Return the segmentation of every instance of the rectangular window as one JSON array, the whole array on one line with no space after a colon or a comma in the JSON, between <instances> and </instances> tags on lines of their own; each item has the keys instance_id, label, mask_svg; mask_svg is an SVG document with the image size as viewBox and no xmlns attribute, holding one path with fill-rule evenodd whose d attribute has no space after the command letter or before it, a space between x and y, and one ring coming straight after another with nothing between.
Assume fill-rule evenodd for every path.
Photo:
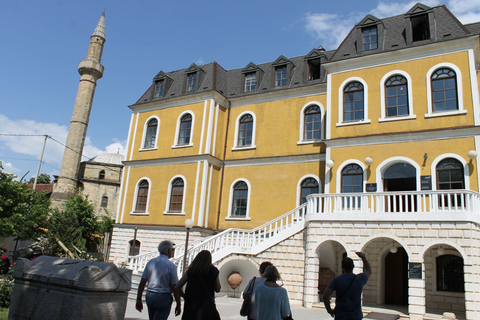
<instances>
[{"instance_id":1,"label":"rectangular window","mask_svg":"<svg viewBox=\"0 0 480 320\"><path fill-rule=\"evenodd\" d=\"M429 23L428 14L423 14L418 16L412 17L410 18L412 30L412 41L417 41L426 40L430 39L430 30Z\"/></svg>"},{"instance_id":2,"label":"rectangular window","mask_svg":"<svg viewBox=\"0 0 480 320\"><path fill-rule=\"evenodd\" d=\"M160 80L155 83L155 98L158 98L163 96L164 86L165 83L164 80Z\"/></svg>"},{"instance_id":3,"label":"rectangular window","mask_svg":"<svg viewBox=\"0 0 480 320\"><path fill-rule=\"evenodd\" d=\"M192 73L187 75L187 92L192 92L196 90L196 87L197 73Z\"/></svg>"},{"instance_id":4,"label":"rectangular window","mask_svg":"<svg viewBox=\"0 0 480 320\"><path fill-rule=\"evenodd\" d=\"M254 72L250 73L245 74L245 92L248 92L255 91L256 87L256 73Z\"/></svg>"},{"instance_id":5,"label":"rectangular window","mask_svg":"<svg viewBox=\"0 0 480 320\"><path fill-rule=\"evenodd\" d=\"M275 72L276 76L275 86L285 86L287 83L287 66L280 66L275 68Z\"/></svg>"},{"instance_id":6,"label":"rectangular window","mask_svg":"<svg viewBox=\"0 0 480 320\"><path fill-rule=\"evenodd\" d=\"M377 28L375 25L374 27L364 28L362 29L363 37L363 49L364 51L373 50L378 48L378 43L377 38L378 40L377 32Z\"/></svg>"},{"instance_id":7,"label":"rectangular window","mask_svg":"<svg viewBox=\"0 0 480 320\"><path fill-rule=\"evenodd\" d=\"M320 59L314 59L308 61L308 80L315 80L320 79Z\"/></svg>"}]
</instances>

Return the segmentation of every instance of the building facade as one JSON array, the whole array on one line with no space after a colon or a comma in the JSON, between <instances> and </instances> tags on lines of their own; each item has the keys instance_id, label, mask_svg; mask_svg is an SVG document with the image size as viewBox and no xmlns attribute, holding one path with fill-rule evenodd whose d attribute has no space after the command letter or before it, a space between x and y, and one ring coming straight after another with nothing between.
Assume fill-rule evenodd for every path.
<instances>
[{"instance_id":1,"label":"building facade","mask_svg":"<svg viewBox=\"0 0 480 320\"><path fill-rule=\"evenodd\" d=\"M319 294L332 276L341 272L340 263L344 256L355 257L354 251L365 251L374 270L364 291L364 306L399 306L410 319L422 319L428 313L454 312L459 318L480 319L480 242L478 149L480 132L479 71L480 67L479 24L462 25L445 6L428 7L418 3L405 14L382 19L369 15L356 25L336 50L313 49L304 56L289 58L281 56L271 63L251 64L239 69L225 70L217 62L166 73L159 72L144 95L132 107L127 152L110 258L117 263L126 262L138 272L153 255L160 240L169 239L176 243L175 259L181 273L187 219L194 220L187 256L187 262L200 250L209 249L219 269L223 288L229 288L225 280L232 271L239 271L245 280L253 276L262 261L269 260L278 266L290 298L311 307L319 302ZM357 271L361 270L361 260L356 260Z\"/></svg>"}]
</instances>

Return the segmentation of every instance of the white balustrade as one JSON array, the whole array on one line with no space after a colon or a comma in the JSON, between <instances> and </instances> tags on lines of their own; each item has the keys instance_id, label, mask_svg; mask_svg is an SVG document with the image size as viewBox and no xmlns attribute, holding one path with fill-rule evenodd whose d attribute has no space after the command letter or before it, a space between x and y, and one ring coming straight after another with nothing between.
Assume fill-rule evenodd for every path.
<instances>
[{"instance_id":1,"label":"white balustrade","mask_svg":"<svg viewBox=\"0 0 480 320\"><path fill-rule=\"evenodd\" d=\"M287 237L304 228L306 214L320 215L335 214L354 214L360 216L379 214L410 213L414 214L431 213L473 213L478 214L480 198L479 193L466 190L445 190L441 191L382 192L371 193L329 194L314 194L307 196L307 202L291 211L254 229L250 230L231 228L212 236L192 242L187 251L187 265L189 265L195 256L202 250L209 250L214 258L214 262L232 253L254 254L254 248L262 248L262 245L273 243L276 237ZM149 260L159 255L157 251L141 255L128 257L129 265L134 272L142 271ZM185 251L184 245L176 245L173 261L177 266L179 274L183 274L183 258Z\"/></svg>"}]
</instances>

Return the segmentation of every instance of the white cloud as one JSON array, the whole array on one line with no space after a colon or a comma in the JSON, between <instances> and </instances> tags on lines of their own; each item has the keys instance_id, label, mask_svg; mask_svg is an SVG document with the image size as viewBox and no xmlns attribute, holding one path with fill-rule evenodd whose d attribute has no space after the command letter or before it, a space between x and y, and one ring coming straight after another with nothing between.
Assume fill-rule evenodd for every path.
<instances>
[{"instance_id":1,"label":"white cloud","mask_svg":"<svg viewBox=\"0 0 480 320\"><path fill-rule=\"evenodd\" d=\"M319 45L323 46L327 50L331 50L336 49L343 40L354 25L350 19L346 18L342 18L335 14L319 13L308 13L305 19L306 21L306 30L311 33L317 41L320 41Z\"/></svg>"},{"instance_id":2,"label":"white cloud","mask_svg":"<svg viewBox=\"0 0 480 320\"><path fill-rule=\"evenodd\" d=\"M66 141L68 133L68 127L53 123L43 123L30 120L12 120L0 114L0 122L1 134L10 134L8 135L0 135L0 148L2 151L2 157L10 157L19 158L19 155L27 155L39 159L41 154L46 134L54 139L48 139L46 145L44 153L43 160L48 166L42 165L42 173L53 168L57 170L49 174L57 174L61 165ZM103 150L93 145L90 138L87 136L84 147L82 162L103 153L118 153L125 154L126 142L115 139L112 143L106 146ZM15 168L13 164L9 162L9 170L4 166L6 172L15 173L19 173L22 169Z\"/></svg>"},{"instance_id":3,"label":"white cloud","mask_svg":"<svg viewBox=\"0 0 480 320\"><path fill-rule=\"evenodd\" d=\"M3 169L5 169L2 171L13 174L18 174L21 170L17 168L15 168L11 162L2 162Z\"/></svg>"}]
</instances>

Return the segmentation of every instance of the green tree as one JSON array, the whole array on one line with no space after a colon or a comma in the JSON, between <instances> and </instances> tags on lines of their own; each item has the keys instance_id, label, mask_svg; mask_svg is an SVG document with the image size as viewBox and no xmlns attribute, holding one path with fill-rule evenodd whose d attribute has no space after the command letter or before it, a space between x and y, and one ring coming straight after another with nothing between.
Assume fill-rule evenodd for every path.
<instances>
[{"instance_id":1,"label":"green tree","mask_svg":"<svg viewBox=\"0 0 480 320\"><path fill-rule=\"evenodd\" d=\"M86 196L81 195L77 195L68 199L64 204L62 208L54 210L48 222L48 227L49 241L53 255L64 256L65 252L60 247L56 241L55 237L61 241L71 252L76 253L77 249L84 252L92 252L96 251L96 244L100 244L100 238L93 236L108 231L110 222L107 220L99 219L95 214L95 206L90 202Z\"/></svg>"},{"instance_id":2,"label":"green tree","mask_svg":"<svg viewBox=\"0 0 480 320\"><path fill-rule=\"evenodd\" d=\"M51 184L51 179L50 175L45 173L41 173L38 177L37 182L37 184ZM35 180L35 177L31 177L29 181L26 183L30 184L34 184Z\"/></svg>"},{"instance_id":3,"label":"green tree","mask_svg":"<svg viewBox=\"0 0 480 320\"><path fill-rule=\"evenodd\" d=\"M10 174L0 172L0 237L5 237L14 236L22 240L32 240L44 233L38 228L44 226L47 219L50 201L44 193L36 193L25 184L14 180L17 176Z\"/></svg>"}]
</instances>

